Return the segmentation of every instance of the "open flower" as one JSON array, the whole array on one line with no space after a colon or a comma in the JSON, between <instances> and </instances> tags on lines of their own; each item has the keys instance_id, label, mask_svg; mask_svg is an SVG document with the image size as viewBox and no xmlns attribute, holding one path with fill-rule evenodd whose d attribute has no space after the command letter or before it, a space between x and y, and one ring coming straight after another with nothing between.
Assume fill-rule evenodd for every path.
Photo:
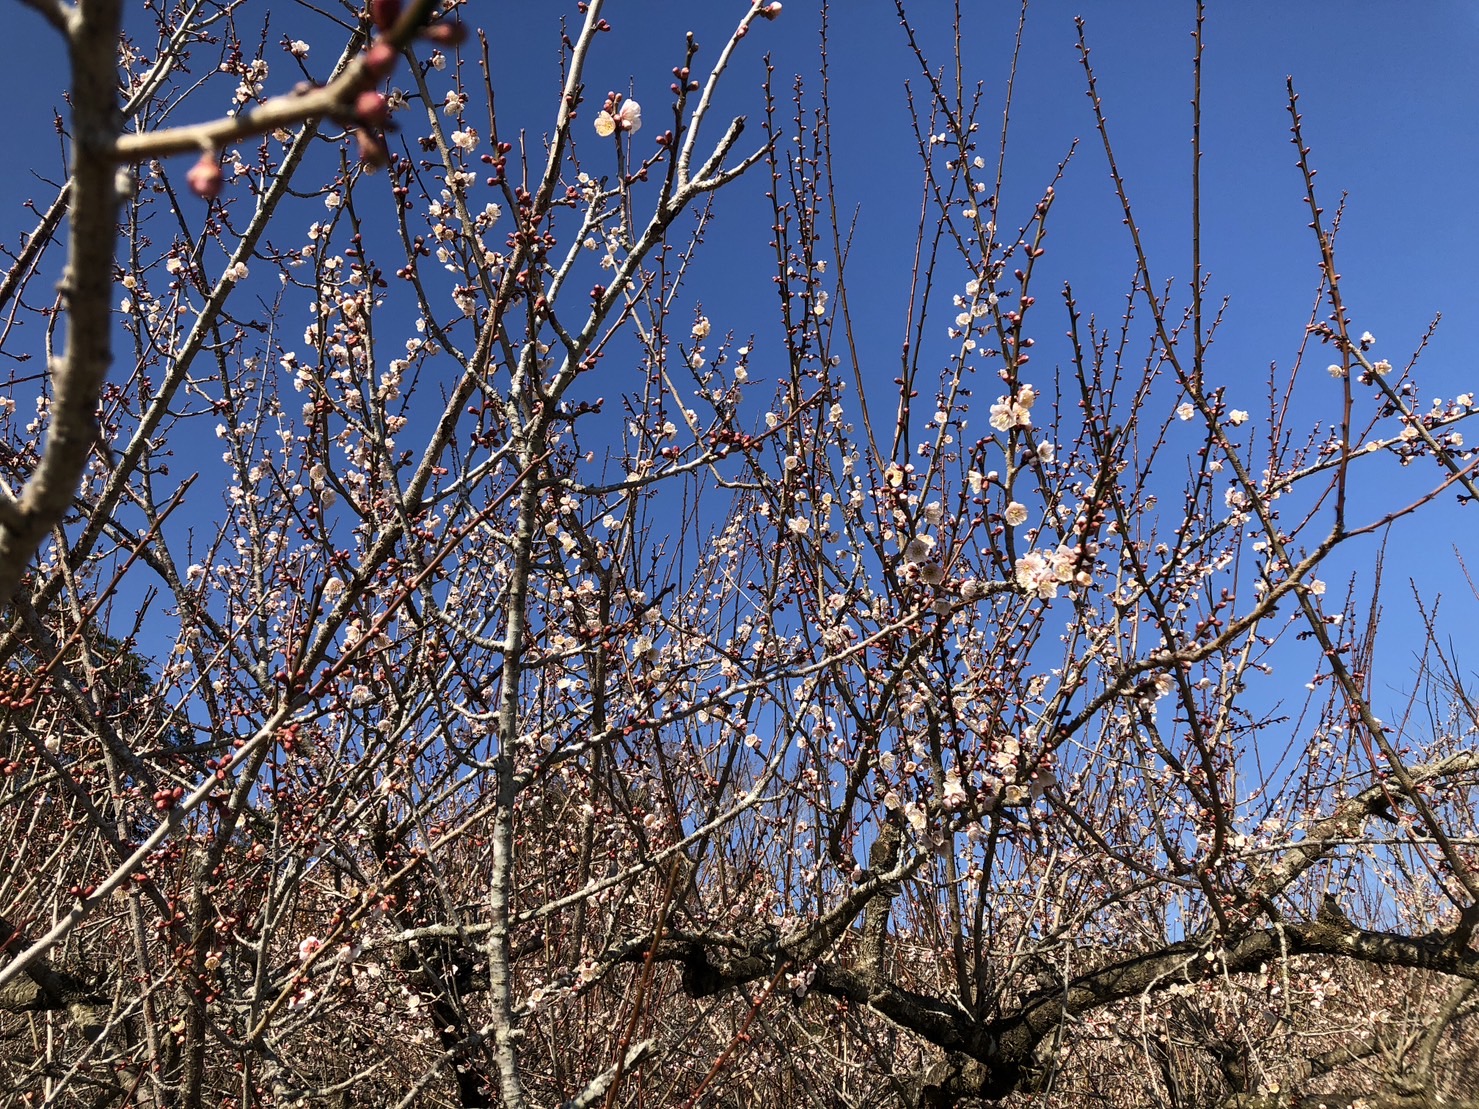
<instances>
[{"instance_id":1,"label":"open flower","mask_svg":"<svg viewBox=\"0 0 1479 1109\"><path fill-rule=\"evenodd\" d=\"M639 103L634 100L626 100L614 115L609 111L603 110L597 116L594 122L596 133L602 137L608 137L618 130L634 133L641 128L641 109Z\"/></svg>"},{"instance_id":2,"label":"open flower","mask_svg":"<svg viewBox=\"0 0 1479 1109\"><path fill-rule=\"evenodd\" d=\"M957 810L963 807L969 800L961 781L960 772L957 767L953 767L945 772L941 797L942 802L948 809Z\"/></svg>"},{"instance_id":3,"label":"open flower","mask_svg":"<svg viewBox=\"0 0 1479 1109\"><path fill-rule=\"evenodd\" d=\"M991 406L989 423L996 430L1004 431L1014 427L1029 428L1033 425L1030 411L1035 401L1035 389L1029 385L1024 385L1019 388L1015 397L1003 397L996 403Z\"/></svg>"},{"instance_id":4,"label":"open flower","mask_svg":"<svg viewBox=\"0 0 1479 1109\"><path fill-rule=\"evenodd\" d=\"M1081 554L1076 546L1060 545L1056 551L1049 552L1034 550L1017 559L1014 566L1014 575L1017 585L1030 596L1046 600L1056 598L1060 586L1073 582L1081 586L1091 584L1092 579L1085 571L1076 575L1075 568Z\"/></svg>"}]
</instances>

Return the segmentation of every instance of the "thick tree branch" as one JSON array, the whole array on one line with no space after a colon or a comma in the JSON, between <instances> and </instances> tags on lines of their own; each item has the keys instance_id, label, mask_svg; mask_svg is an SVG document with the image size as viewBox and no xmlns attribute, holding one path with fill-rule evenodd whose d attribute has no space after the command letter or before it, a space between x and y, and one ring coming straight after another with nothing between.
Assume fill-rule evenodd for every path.
<instances>
[{"instance_id":1,"label":"thick tree branch","mask_svg":"<svg viewBox=\"0 0 1479 1109\"><path fill-rule=\"evenodd\" d=\"M60 968L47 959L40 958L30 961L24 978L12 980L0 987L0 1011L66 1011L83 1034L90 1040L100 1035L106 1023L107 999L88 978ZM0 918L0 950L27 943L25 936L7 920Z\"/></svg>"},{"instance_id":2,"label":"thick tree branch","mask_svg":"<svg viewBox=\"0 0 1479 1109\"><path fill-rule=\"evenodd\" d=\"M82 473L97 438L96 408L111 358L111 297L119 196L112 147L119 130L115 60L121 17L121 0L91 0L78 8L68 36L73 83L72 96L74 153L67 266L59 287L68 311L65 352L49 368L52 387L49 435L40 463L19 494L15 512L5 512L6 526L0 528L0 603L9 604L29 562L56 523L69 510Z\"/></svg>"},{"instance_id":3,"label":"thick tree branch","mask_svg":"<svg viewBox=\"0 0 1479 1109\"><path fill-rule=\"evenodd\" d=\"M1361 929L1331 912L1314 921L1249 932L1219 948L1193 939L1118 961L1068 981L1063 990L1036 997L1016 1011L992 1020L978 1020L962 1008L891 982L878 969L879 961L866 955L855 967L835 961L819 964L810 988L816 993L842 999L875 1012L949 1054L969 1057L978 1067L955 1062L925 1084L939 1087L932 1096L978 1081L974 1096L1002 1096L1016 1088L1030 1071L1036 1046L1066 1019L1128 999L1158 992L1174 985L1251 972L1293 955L1330 955L1372 965L1408 967L1479 981L1479 952L1454 950L1450 932L1414 937ZM657 946L656 958L683 963L683 987L691 996L704 997L773 975L790 961L780 938L745 941L735 938L675 936ZM631 952L646 951L641 942L632 943Z\"/></svg>"}]
</instances>

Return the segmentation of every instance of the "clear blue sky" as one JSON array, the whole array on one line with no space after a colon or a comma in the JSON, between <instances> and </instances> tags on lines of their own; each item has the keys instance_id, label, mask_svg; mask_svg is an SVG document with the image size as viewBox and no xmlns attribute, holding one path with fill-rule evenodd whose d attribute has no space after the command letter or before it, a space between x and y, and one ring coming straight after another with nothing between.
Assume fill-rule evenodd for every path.
<instances>
[{"instance_id":1,"label":"clear blue sky","mask_svg":"<svg viewBox=\"0 0 1479 1109\"><path fill-rule=\"evenodd\" d=\"M1285 111L1284 77L1294 75L1327 208L1349 193L1339 259L1356 328L1377 334L1381 353L1400 365L1437 312L1445 319L1420 369L1424 397L1476 388L1469 337L1479 329L1478 225L1474 213L1479 107L1479 6L1455 0L1396 5L1378 0L1252 0L1209 5L1204 102L1204 253L1214 299L1232 298L1211 371L1236 390L1232 403L1257 410L1270 361L1287 364L1299 343L1317 273ZM1073 15L1084 15L1111 127L1159 279L1188 279L1190 3L1040 0L1030 13L1016 97L1005 211L1026 211L1076 137L1084 141L1058 193L1051 228L1048 290L1067 276L1101 318L1117 319L1131 271L1123 229L1108 184L1074 48ZM885 386L895 372L920 176L909 138L903 86L919 74L886 0L841 0L831 15L831 57L841 208L860 210L852 294L854 311L881 353L876 370ZM12 250L36 218L21 205L52 194L33 174L55 181L61 172L51 110L63 110L64 57L53 31L16 3L8 25L20 44L0 72L7 112L8 174L0 179L0 233ZM711 60L747 0L645 0L610 5L611 34L604 37L589 69L587 118L607 89L631 90L656 126L687 28L695 31ZM501 120L542 134L552 114L559 14L578 19L572 2L541 4L473 2L462 10L472 24L484 19L493 44ZM764 328L774 311L763 238L752 230L762 178L723 202L695 287L726 276L723 329ZM722 108L759 121L762 54L773 53L783 91L796 71L815 84L818 19L812 4L788 0L780 21L756 26L728 78ZM1463 593L1449 547L1463 543L1472 522L1445 505L1421 534L1407 530L1388 567L1398 614L1406 576ZM1015 2L973 0L965 53L991 104L999 100L1018 15ZM266 38L274 92L293 78L276 42L285 34L325 44L313 61L330 61L327 21L307 8L278 2ZM949 7L941 0L921 0L912 9L938 62L948 61ZM237 13L243 36L254 43L264 6L247 3Z\"/></svg>"},{"instance_id":2,"label":"clear blue sky","mask_svg":"<svg viewBox=\"0 0 1479 1109\"><path fill-rule=\"evenodd\" d=\"M1469 346L1479 326L1479 228L1474 197L1479 167L1479 7L1453 0L1409 4L1252 1L1209 5L1204 63L1203 259L1211 277L1211 301L1231 300L1210 364L1234 405L1260 411L1271 361L1288 368L1302 336L1319 272L1285 107L1287 77L1293 75L1326 209L1348 194L1338 256L1355 328L1376 333L1382 355L1402 365L1437 312L1444 320L1419 369L1423 397L1451 396L1479 385ZM1159 281L1189 279L1191 3L1042 0L1030 10L1014 108L1004 212L1026 214L1075 139L1082 140L1052 209L1045 291L1070 278L1087 309L1117 320L1132 270L1119 210L1111 193L1075 47L1074 15L1083 15L1113 136ZM889 1L850 0L832 6L830 60L842 211L860 211L850 299L879 349L874 369L884 390L896 371L921 177L909 136L904 81L920 88L919 73ZM1379 685L1409 688L1420 637L1408 604L1407 578L1447 594L1452 628L1479 615L1452 554L1476 525L1448 496L1420 529L1399 530L1389 550ZM611 47L595 56L588 91L628 88L651 109L662 103L683 30L693 28L712 54L741 3L646 2L612 7ZM812 4L789 0L780 21L756 28L728 81L726 105L758 119L759 54L773 53L782 90L798 72L815 88L818 21ZM1016 2L967 3L966 78L984 81L987 105L999 103L1016 28ZM754 318L763 320L772 303L763 236L713 238L699 276L730 275L734 298L754 297ZM498 51L517 87L549 89L554 61L536 24L550 21L521 5L498 5L492 42L530 41L534 50ZM949 4L928 0L910 6L936 62L949 63ZM1060 312L1038 318L1040 353L1062 332ZM1348 551L1350 569L1369 567L1377 546L1374 539ZM744 329L742 311L731 310L717 327ZM1386 468L1407 490L1419 475ZM746 202L730 197L718 227ZM999 111L987 108L982 128L996 127Z\"/></svg>"}]
</instances>

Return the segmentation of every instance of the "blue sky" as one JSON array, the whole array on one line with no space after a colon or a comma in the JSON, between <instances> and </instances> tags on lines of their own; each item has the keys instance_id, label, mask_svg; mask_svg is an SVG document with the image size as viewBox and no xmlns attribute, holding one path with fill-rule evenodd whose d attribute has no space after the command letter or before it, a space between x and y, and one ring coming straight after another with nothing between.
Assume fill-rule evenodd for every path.
<instances>
[{"instance_id":1,"label":"blue sky","mask_svg":"<svg viewBox=\"0 0 1479 1109\"><path fill-rule=\"evenodd\" d=\"M1474 6L1454 0L1408 4L1263 1L1209 6L1205 54L1203 248L1213 299L1232 298L1210 367L1235 393L1232 403L1257 410L1271 362L1287 365L1299 342L1318 275L1285 108L1285 76L1294 75L1326 207L1349 195L1338 255L1356 328L1377 334L1382 355L1401 365L1437 312L1445 318L1419 370L1425 398L1475 388L1468 341L1479 323L1479 279L1469 261L1479 250L1473 199L1479 159L1472 121L1479 118L1479 79L1473 77L1479 22ZM1053 207L1045 290L1069 277L1088 308L1116 320L1133 269L1085 95L1072 18L1084 15L1112 132L1159 280L1187 281L1191 4L1041 0L1029 14L1014 107L1003 224L1022 219L1075 139L1082 140ZM875 368L885 389L896 368L920 188L903 87L920 76L890 2L844 0L831 13L831 59L841 210L859 212L851 295L855 317L867 321L864 340L882 352ZM7 95L10 174L0 180L1 233L12 247L36 222L23 203L52 195L31 173L55 181L61 174L51 108L63 109L64 55L51 28L17 5L10 23L25 45L0 72L0 89ZM687 28L695 31L711 61L745 1L612 3L613 31L601 40L589 70L587 118L607 89L630 90L657 125ZM540 134L548 126L557 72L557 18L577 19L573 2L545 5L473 2L463 10L470 23L485 22L493 47L501 120ZM752 230L764 184L759 176L724 199L694 282L709 306L724 302L715 329L764 329L774 315L767 248ZM720 108L760 121L762 55L773 53L780 91L799 72L816 88L818 21L811 4L790 0L778 22L758 24L729 73ZM1388 570L1395 600L1407 575L1420 574L1425 588L1465 592L1449 547L1463 542L1469 520L1444 504L1426 528L1402 531ZM986 126L994 128L1017 19L1016 3L967 3L966 78L986 83ZM328 64L331 27L310 9L284 3L272 6L267 55L284 87L293 77L276 42L285 34L324 44L313 60ZM949 59L949 5L926 0L912 10L928 50L941 63ZM264 6L247 5L238 23L254 42ZM1044 345L1063 317L1040 316ZM1398 653L1416 646L1402 620Z\"/></svg>"},{"instance_id":2,"label":"blue sky","mask_svg":"<svg viewBox=\"0 0 1479 1109\"><path fill-rule=\"evenodd\" d=\"M1303 335L1318 278L1317 255L1289 132L1285 78L1293 76L1323 203L1331 213L1346 194L1338 259L1355 328L1376 333L1381 355L1403 365L1436 314L1444 318L1418 369L1422 397L1451 396L1476 386L1469 341L1479 323L1479 275L1469 263L1479 249L1473 197L1479 172L1479 142L1467 122L1479 118L1479 84L1473 64L1479 39L1477 9L1455 1L1408 5L1257 2L1209 6L1203 80L1203 258L1211 279L1210 301L1231 300L1209 364L1234 404L1259 412L1273 362L1286 372ZM1082 13L1112 134L1158 281L1174 280L1183 290L1189 277L1191 10L1189 3L1036 3L1029 14L1014 104L1004 212L1016 205L1022 220L1076 138L1080 146L1058 191L1050 226L1047 291L1066 278L1100 319L1117 320L1133 269L1096 134L1075 47L1074 15ZM842 210L860 213L851 300L878 343L880 387L896 370L919 190L919 168L909 140L904 81L920 88L919 74L889 2L857 0L833 8L830 57ZM1414 576L1425 594L1444 591L1455 628L1477 610L1451 550L1463 544L1473 519L1446 496L1423 522L1397 531L1389 548L1379 687L1410 688L1420 633L1411 617L1407 579ZM597 57L590 88L613 87L659 102L677 39L696 14L691 4L644 4L644 16L613 14L615 51ZM736 112L753 112L756 53L773 51L778 73L801 72L815 89L817 20L807 5L791 2L732 72L727 95ZM967 4L967 79L984 81L988 106L999 102L1016 27L1017 4ZM914 5L914 18L936 60L949 61L949 8L944 2ZM708 253L708 265L735 275L748 250L755 252L756 288L765 289L763 242ZM1392 503L1398 491L1418 488L1416 471L1387 467L1370 503ZM1367 570L1378 544L1371 538L1345 551L1344 570ZM1040 342L1050 344L1062 312L1038 316ZM997 124L999 108L983 110L983 128ZM703 13L717 23L726 5L712 4ZM1317 401L1307 419L1333 417ZM654 32L672 13L671 33Z\"/></svg>"}]
</instances>

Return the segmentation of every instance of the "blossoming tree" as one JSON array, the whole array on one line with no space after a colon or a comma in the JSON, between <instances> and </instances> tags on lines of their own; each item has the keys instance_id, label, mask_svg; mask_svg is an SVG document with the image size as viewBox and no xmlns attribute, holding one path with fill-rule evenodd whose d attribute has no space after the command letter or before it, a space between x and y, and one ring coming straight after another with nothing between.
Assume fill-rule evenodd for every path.
<instances>
[{"instance_id":1,"label":"blossoming tree","mask_svg":"<svg viewBox=\"0 0 1479 1109\"><path fill-rule=\"evenodd\" d=\"M1416 1104L1471 1095L1456 1061L1473 1048L1475 714L1454 659L1432 647L1433 719L1395 727L1373 711L1373 630L1319 576L1357 542L1475 487L1460 430L1473 396L1419 407L1413 369L1396 370L1348 311L1291 88L1290 105L1322 286L1295 368L1261 415L1233 408L1206 357L1213 328L1199 257L1183 303L1143 249L1084 42L1083 70L1135 267L1122 325L1105 329L1067 289L1042 289L1058 180L1021 211L1006 210L1006 150L981 146L977 102L919 55L918 130L926 204L902 357L879 361L849 308L863 275L838 209L827 79L783 109L760 43L782 5L738 0L719 46L680 34L663 103L586 87L609 25L602 0L572 4L546 118L514 118L473 5L375 1L272 43L254 4L183 3L125 15L116 0L24 0L66 39L73 59L67 176L0 285L7 312L28 314L62 240L61 346L42 377L12 380L0 497L0 590L6 598L0 816L13 847L0 875L0 1087L16 1105L964 1105L1024 1098L1174 1105ZM695 277L714 215L745 189L767 204L775 309L752 319ZM719 118L720 80L745 63L767 78L745 117ZM1389 506L1355 488L1392 459L1422 462ZM1318 350L1324 407L1301 432L1292 398ZM1296 713L1275 709L1272 663L1311 685ZM1055 369L1031 348L1068 325Z\"/></svg>"}]
</instances>

